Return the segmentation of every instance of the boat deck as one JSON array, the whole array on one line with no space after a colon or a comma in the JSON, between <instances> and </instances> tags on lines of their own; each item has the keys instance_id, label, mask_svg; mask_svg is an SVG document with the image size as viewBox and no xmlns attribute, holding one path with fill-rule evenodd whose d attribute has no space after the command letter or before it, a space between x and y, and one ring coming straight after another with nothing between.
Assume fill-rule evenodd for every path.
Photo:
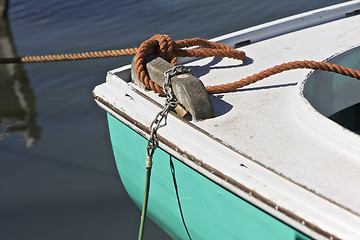
<instances>
[{"instance_id":1,"label":"boat deck","mask_svg":"<svg viewBox=\"0 0 360 240\"><path fill-rule=\"evenodd\" d=\"M360 136L347 130L319 113L304 99L303 86L311 70L292 70L268 78L233 92L210 96L216 115L213 119L187 122L172 114L168 116L166 126L158 129L159 146L189 166L220 185L271 214L315 238L336 236L340 238L353 239L360 236L360 192L357 185L360 181ZM360 9L360 0L291 17L220 37L214 40L233 46L240 42L252 42L238 49L246 52L247 58L243 61L213 58L199 59L185 63L206 86L232 82L282 63L299 60L309 60L322 61L360 45L360 17L354 9ZM94 91L94 97L103 108L145 137L149 135L148 128L165 100L152 92L146 92L129 81L130 77L130 65L109 72L106 84L97 87Z\"/></svg>"},{"instance_id":2,"label":"boat deck","mask_svg":"<svg viewBox=\"0 0 360 240\"><path fill-rule=\"evenodd\" d=\"M214 95L211 99L215 107L216 117L205 121L194 122L194 124L230 145L259 163L306 188L331 200L346 208L360 214L360 207L358 185L360 181L360 137L316 113L301 95L301 85L311 70L293 70L273 76L230 93ZM207 85L219 84L240 79L281 63L299 60L308 60L323 61L337 53L343 52L360 44L360 34L358 30L360 26L360 16L354 16L348 18L297 31L240 48L247 53L248 59L243 63L230 59L204 59L190 63L189 67L194 69L195 74ZM344 131L341 136L335 134L339 131ZM343 139L344 134L349 139Z\"/></svg>"}]
</instances>

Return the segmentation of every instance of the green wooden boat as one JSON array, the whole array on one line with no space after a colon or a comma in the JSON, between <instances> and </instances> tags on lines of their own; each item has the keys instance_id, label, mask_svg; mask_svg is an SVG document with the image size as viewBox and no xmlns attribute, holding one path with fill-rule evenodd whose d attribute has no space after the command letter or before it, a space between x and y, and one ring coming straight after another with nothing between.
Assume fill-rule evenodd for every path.
<instances>
[{"instance_id":1,"label":"green wooden boat","mask_svg":"<svg viewBox=\"0 0 360 240\"><path fill-rule=\"evenodd\" d=\"M306 70L297 70L273 76L237 91L209 96L216 116L205 120L186 120L171 112L167 115L166 124L158 129L159 149L154 153L148 209L148 216L175 239L360 239L360 192L357 186L360 180L360 137L357 133L359 125L359 81L329 73ZM231 59L199 59L183 60L184 66L194 69L194 75L200 78L205 85L219 84L239 79L284 62L308 59L319 61L329 61L359 70L360 42L360 1L351 1L345 3L293 16L219 37L212 40L246 51L249 58L241 62ZM164 98L137 85L131 78L131 65L109 71L106 82L96 87L93 93L96 102L108 112L108 122L115 159L121 179L127 191L136 204L141 207L144 195L146 146L150 134L149 127L156 115L163 108ZM340 113L350 108L346 115Z\"/></svg>"}]
</instances>

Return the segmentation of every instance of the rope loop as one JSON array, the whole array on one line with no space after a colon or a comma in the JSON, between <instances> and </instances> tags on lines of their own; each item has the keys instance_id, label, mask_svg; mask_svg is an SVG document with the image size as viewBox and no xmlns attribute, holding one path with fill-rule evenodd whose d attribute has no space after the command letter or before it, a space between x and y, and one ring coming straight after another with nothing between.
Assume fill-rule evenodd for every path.
<instances>
[{"instance_id":1,"label":"rope loop","mask_svg":"<svg viewBox=\"0 0 360 240\"><path fill-rule=\"evenodd\" d=\"M231 58L243 61L246 57L245 52L236 50L231 47L220 43L214 42L199 38L186 39L182 40L174 41L167 35L160 35L158 34L143 42L139 48L131 48L115 50L87 52L83 53L36 56L17 57L9 58L0 58L0 64L17 63L48 62L78 60L135 55L135 70L139 80L149 89L161 94L165 95L163 89L152 81L148 75L145 65L147 56L156 55L161 57L173 65L177 65L177 57L196 57L201 58L208 57ZM206 87L207 93L212 94L225 93L251 84L278 73L294 69L307 69L322 70L336 73L348 76L360 80L360 71L347 68L335 64L304 60L284 63L262 71L234 82ZM200 48L189 48L196 46Z\"/></svg>"},{"instance_id":2,"label":"rope loop","mask_svg":"<svg viewBox=\"0 0 360 240\"><path fill-rule=\"evenodd\" d=\"M147 73L145 63L146 65L146 57L152 55L156 55L161 57L173 65L177 65L177 57L222 57L220 58L226 57L240 60L244 60L246 56L244 52L236 50L226 45L220 43L212 42L200 38L186 39L173 42L169 35L155 35L142 43L139 48L135 58L135 70L140 81L149 89L161 94L164 94L163 89L151 80ZM201 47L197 49L186 49L195 46Z\"/></svg>"}]
</instances>

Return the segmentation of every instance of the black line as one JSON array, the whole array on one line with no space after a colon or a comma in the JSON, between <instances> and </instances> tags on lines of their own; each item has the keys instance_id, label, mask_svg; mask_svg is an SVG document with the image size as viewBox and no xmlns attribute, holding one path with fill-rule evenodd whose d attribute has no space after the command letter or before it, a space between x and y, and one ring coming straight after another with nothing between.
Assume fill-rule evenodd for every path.
<instances>
[{"instance_id":1,"label":"black line","mask_svg":"<svg viewBox=\"0 0 360 240\"><path fill-rule=\"evenodd\" d=\"M172 159L172 157L170 154L170 167L173 179L175 191L176 191L176 195L178 203L179 209L181 215L182 221L188 236L190 240L192 240L192 239L189 232L186 224L185 221L183 214L181 205L179 197L177 184L175 174L175 170Z\"/></svg>"}]
</instances>

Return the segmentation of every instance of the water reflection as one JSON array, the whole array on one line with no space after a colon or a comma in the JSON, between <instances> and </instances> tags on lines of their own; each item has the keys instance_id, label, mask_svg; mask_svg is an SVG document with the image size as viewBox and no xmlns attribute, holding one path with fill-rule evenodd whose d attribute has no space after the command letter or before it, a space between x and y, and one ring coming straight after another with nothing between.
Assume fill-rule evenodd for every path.
<instances>
[{"instance_id":1,"label":"water reflection","mask_svg":"<svg viewBox=\"0 0 360 240\"><path fill-rule=\"evenodd\" d=\"M4 64L0 66L0 140L13 133L19 133L23 135L27 147L31 147L40 137L42 131L36 122L36 105L35 96L31 87L26 73L20 64ZM5 19L0 19L0 57L11 57L16 56L16 51L12 39L10 28L8 23Z\"/></svg>"}]
</instances>

